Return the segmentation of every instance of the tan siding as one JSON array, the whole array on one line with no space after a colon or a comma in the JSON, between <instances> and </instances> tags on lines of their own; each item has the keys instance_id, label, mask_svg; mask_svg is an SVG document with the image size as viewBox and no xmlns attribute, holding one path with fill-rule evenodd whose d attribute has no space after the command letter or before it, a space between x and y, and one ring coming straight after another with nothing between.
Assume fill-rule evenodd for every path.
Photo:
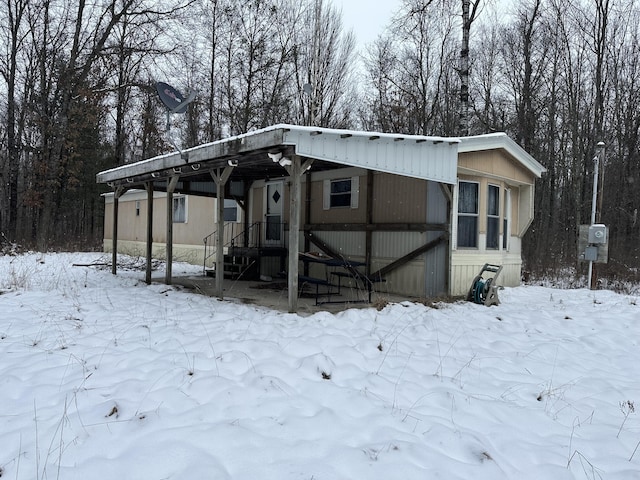
<instances>
[{"instance_id":1,"label":"tan siding","mask_svg":"<svg viewBox=\"0 0 640 480\"><path fill-rule=\"evenodd\" d=\"M488 174L520 183L532 184L534 181L534 176L522 166L518 164L505 153L497 150L491 150L487 151L459 153L458 167Z\"/></svg>"},{"instance_id":2,"label":"tan siding","mask_svg":"<svg viewBox=\"0 0 640 480\"><path fill-rule=\"evenodd\" d=\"M519 214L519 207L520 189L516 187L511 187L511 223L511 235L515 236L518 234Z\"/></svg>"},{"instance_id":3,"label":"tan siding","mask_svg":"<svg viewBox=\"0 0 640 480\"><path fill-rule=\"evenodd\" d=\"M256 222L260 222L264 221L264 187L260 188L255 188L251 189L251 193L252 197L251 200L252 204L251 209L251 215L252 215L250 223Z\"/></svg>"},{"instance_id":4,"label":"tan siding","mask_svg":"<svg viewBox=\"0 0 640 480\"><path fill-rule=\"evenodd\" d=\"M358 175L359 179L358 204L358 208L342 207L323 210L323 181L325 177L314 177L311 183L311 216L307 223L366 223L366 194L367 188L366 176ZM355 176L350 174L351 169L347 172L331 172L331 179L348 178ZM302 210L305 211L305 199L307 198L303 187L302 206Z\"/></svg>"},{"instance_id":5,"label":"tan siding","mask_svg":"<svg viewBox=\"0 0 640 480\"><path fill-rule=\"evenodd\" d=\"M184 262L196 265L203 265L204 255L204 247L199 245L195 245L173 244L173 260L177 262ZM134 256L146 256L146 243L142 242L126 240L118 240L118 253ZM158 259L166 259L166 243L152 243L152 257ZM105 241L103 246L104 252L112 252L112 245L111 241Z\"/></svg>"},{"instance_id":6,"label":"tan siding","mask_svg":"<svg viewBox=\"0 0 640 480\"><path fill-rule=\"evenodd\" d=\"M373 184L373 223L414 222L426 222L427 182L423 180L410 178L389 174L375 174Z\"/></svg>"},{"instance_id":7,"label":"tan siding","mask_svg":"<svg viewBox=\"0 0 640 480\"><path fill-rule=\"evenodd\" d=\"M112 240L113 236L113 203L105 200L104 223L104 239Z\"/></svg>"},{"instance_id":8,"label":"tan siding","mask_svg":"<svg viewBox=\"0 0 640 480\"><path fill-rule=\"evenodd\" d=\"M214 220L215 198L190 196L187 200L187 223L173 223L173 240L175 244L185 244L200 245L204 237L213 231L215 224ZM147 203L146 196L136 199L128 199L125 195L119 200L118 241L146 242ZM166 222L167 200L165 194L154 197L153 226L152 238L154 242L166 243ZM113 227L113 201L108 201L105 206L105 229L104 238L111 240ZM140 201L140 212L138 217L135 213L136 201Z\"/></svg>"},{"instance_id":9,"label":"tan siding","mask_svg":"<svg viewBox=\"0 0 640 480\"><path fill-rule=\"evenodd\" d=\"M214 198L207 197L189 196L187 199L187 223L174 223L173 228L173 242L176 244L184 244L199 245L203 243L203 238L215 230L216 202ZM162 199L163 208L165 221L160 220L162 225L158 225L162 230L166 230L166 199ZM156 230L156 219L154 210L154 234Z\"/></svg>"}]
</instances>

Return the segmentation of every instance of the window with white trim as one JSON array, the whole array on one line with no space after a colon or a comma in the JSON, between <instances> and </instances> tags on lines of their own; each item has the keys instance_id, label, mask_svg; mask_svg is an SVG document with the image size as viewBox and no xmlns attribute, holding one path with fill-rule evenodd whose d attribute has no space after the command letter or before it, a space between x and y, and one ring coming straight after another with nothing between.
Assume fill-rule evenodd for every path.
<instances>
[{"instance_id":1,"label":"window with white trim","mask_svg":"<svg viewBox=\"0 0 640 480\"><path fill-rule=\"evenodd\" d=\"M187 219L186 204L186 197L184 196L173 197L173 223L186 223Z\"/></svg>"},{"instance_id":2,"label":"window with white trim","mask_svg":"<svg viewBox=\"0 0 640 480\"><path fill-rule=\"evenodd\" d=\"M232 199L228 199L224 198L224 204L223 217L225 222L239 222L238 208L238 204L236 200Z\"/></svg>"},{"instance_id":3,"label":"window with white trim","mask_svg":"<svg viewBox=\"0 0 640 480\"><path fill-rule=\"evenodd\" d=\"M323 208L326 210L336 208L358 208L359 182L359 177L355 176L353 177L328 180L324 180L323 191Z\"/></svg>"},{"instance_id":4,"label":"window with white trim","mask_svg":"<svg viewBox=\"0 0 640 480\"><path fill-rule=\"evenodd\" d=\"M493 249L497 250L499 247L499 240L500 218L499 212L500 208L500 187L495 185L488 185L487 208L487 221L486 244L486 249Z\"/></svg>"},{"instance_id":5,"label":"window with white trim","mask_svg":"<svg viewBox=\"0 0 640 480\"><path fill-rule=\"evenodd\" d=\"M458 208L457 231L457 247L468 248L477 248L478 244L478 221L479 187L478 183L474 182L459 181L458 188Z\"/></svg>"}]
</instances>

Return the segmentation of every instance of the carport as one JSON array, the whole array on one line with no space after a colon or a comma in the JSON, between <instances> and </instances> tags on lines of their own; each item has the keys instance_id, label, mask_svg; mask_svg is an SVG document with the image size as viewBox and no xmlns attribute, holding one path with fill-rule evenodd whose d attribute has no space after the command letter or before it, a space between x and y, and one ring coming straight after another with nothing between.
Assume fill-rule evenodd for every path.
<instances>
[{"instance_id":1,"label":"carport","mask_svg":"<svg viewBox=\"0 0 640 480\"><path fill-rule=\"evenodd\" d=\"M301 179L306 173L345 167L359 167L364 169L437 182L449 198L456 179L458 147L459 140L455 138L395 134L284 125L277 125L191 148L187 150L159 156L98 173L96 182L110 185L114 192L113 219L113 261L112 272L116 274L118 209L118 199L130 188L145 188L148 196L146 252L146 282L151 284L151 265L153 210L153 191L167 192L166 245L166 266L165 283L171 284L173 210L171 206L174 192L183 194L213 196L217 198L218 245L222 245L224 197L234 188L234 197L243 200L254 180L282 177L284 172L288 175L291 200L290 205L288 265L288 300L290 313L297 311L299 242L301 201ZM216 275L217 298L223 299L223 275ZM223 256L222 247L216 250L216 271L222 272Z\"/></svg>"}]
</instances>

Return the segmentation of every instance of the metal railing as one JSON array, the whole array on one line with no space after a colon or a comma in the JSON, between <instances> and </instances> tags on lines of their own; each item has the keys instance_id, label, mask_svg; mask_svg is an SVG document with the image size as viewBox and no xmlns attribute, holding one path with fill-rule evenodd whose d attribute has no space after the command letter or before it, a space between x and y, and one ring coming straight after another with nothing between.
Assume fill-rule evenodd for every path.
<instances>
[{"instance_id":1,"label":"metal railing","mask_svg":"<svg viewBox=\"0 0 640 480\"><path fill-rule=\"evenodd\" d=\"M265 245L274 246L284 246L283 224L278 224L262 222L254 222L246 228L243 223L231 222L224 223L223 243L222 248L260 248ZM208 260L216 254L217 248L217 230L203 238L204 248L204 261L203 266L205 272ZM278 240L270 240L270 238L274 238L273 231L275 229L280 232L277 236ZM263 232L267 232L267 241L263 241L264 237Z\"/></svg>"}]
</instances>

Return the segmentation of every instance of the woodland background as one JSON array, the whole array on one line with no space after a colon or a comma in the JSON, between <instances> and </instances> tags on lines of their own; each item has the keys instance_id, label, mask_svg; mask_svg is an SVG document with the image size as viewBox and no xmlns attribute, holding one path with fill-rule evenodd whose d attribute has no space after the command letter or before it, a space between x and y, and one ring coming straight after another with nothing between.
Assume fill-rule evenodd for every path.
<instances>
[{"instance_id":1,"label":"woodland background","mask_svg":"<svg viewBox=\"0 0 640 480\"><path fill-rule=\"evenodd\" d=\"M475 0L404 0L394 19L376 41L359 52L354 34L343 27L340 12L329 0L27 0L0 0L0 242L14 241L39 248L91 248L101 244L103 217L102 187L95 184L96 172L173 150L167 139L165 111L153 87L156 81L166 81L185 93L194 89L199 93L185 115L173 120L172 130L184 148L279 123L310 124L326 127L436 135L477 134L504 130L548 170L536 187L536 218L523 244L526 268L537 276L577 267L577 227L590 221L595 144L605 141L604 183L600 216L610 230L609 263L603 269L609 277L638 278L640 178L640 3L633 0ZM469 36L469 70L464 65L464 25ZM461 99L468 99L468 123L461 124Z\"/></svg>"}]
</instances>

